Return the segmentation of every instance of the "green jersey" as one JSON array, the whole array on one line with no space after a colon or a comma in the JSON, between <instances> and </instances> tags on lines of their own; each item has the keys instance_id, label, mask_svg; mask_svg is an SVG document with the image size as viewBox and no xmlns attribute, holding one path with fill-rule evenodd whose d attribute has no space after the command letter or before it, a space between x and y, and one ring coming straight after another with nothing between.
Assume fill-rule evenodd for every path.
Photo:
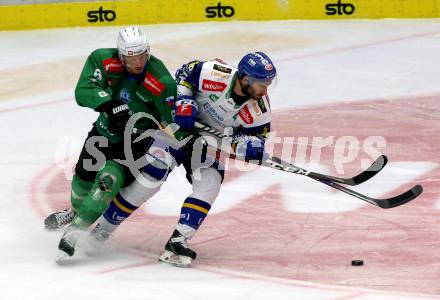
<instances>
[{"instance_id":1,"label":"green jersey","mask_svg":"<svg viewBox=\"0 0 440 300\"><path fill-rule=\"evenodd\" d=\"M152 55L146 64L144 73L138 76L130 74L127 72L118 56L118 52L116 48L109 48L107 49L98 49L92 52L88 58L82 71L77 85L75 91L75 97L78 105L91 108L95 110L105 102L119 100L127 103L132 113L142 112L146 112L153 116L158 122L172 123L172 112L171 108L167 103L176 98L176 83L162 61ZM109 132L108 127L108 116L103 112L101 112L95 124L100 134L108 138L110 142L116 143L122 140L122 135L115 135ZM142 118L135 124L136 128L144 129L151 128L157 128L157 125L152 121L146 118Z\"/></svg>"}]
</instances>

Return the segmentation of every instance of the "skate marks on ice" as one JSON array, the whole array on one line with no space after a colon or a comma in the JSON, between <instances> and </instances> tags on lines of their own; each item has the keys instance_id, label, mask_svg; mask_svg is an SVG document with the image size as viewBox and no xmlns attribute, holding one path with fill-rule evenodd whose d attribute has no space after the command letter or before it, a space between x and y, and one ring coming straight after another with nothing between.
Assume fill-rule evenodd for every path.
<instances>
[{"instance_id":1,"label":"skate marks on ice","mask_svg":"<svg viewBox=\"0 0 440 300\"><path fill-rule=\"evenodd\" d=\"M323 187L313 186L304 177L287 174L279 180L265 181L265 176L283 176L259 170L254 173L245 173L232 170L227 175L224 186L216 205L192 243L199 256L193 265L229 272L245 272L265 276L352 287L440 295L440 266L436 264L440 242L432 238L438 234L440 213L435 204L440 198L438 183L440 176L439 160L436 149L440 139L437 133L438 121L434 114L440 99L439 95L422 97L325 105L321 107L274 112L274 128L278 136L287 137L296 131L302 136L333 136L337 138L348 135L355 136L361 141L372 135L383 135L387 143L383 150L390 159L390 164L376 177L360 186L376 196L387 196L417 183L424 185L425 193L409 204L386 211L364 205ZM134 252L138 254L159 255L174 226L180 205L186 194L176 195L173 189L166 188L144 208L140 209L117 231L110 245L118 245L118 251ZM69 185L59 170L54 170L51 179L37 178L35 185L41 187L38 195L33 195L32 204L43 215L67 205ZM336 168L333 162L334 146L322 148L321 167L336 175ZM370 158L360 148L358 157L344 166L345 175L355 174L362 169L361 160ZM351 259L363 259L366 265L355 268L350 265ZM313 126L303 121L310 120ZM255 186L265 187L258 190ZM243 190L256 191L247 193Z\"/></svg>"}]
</instances>

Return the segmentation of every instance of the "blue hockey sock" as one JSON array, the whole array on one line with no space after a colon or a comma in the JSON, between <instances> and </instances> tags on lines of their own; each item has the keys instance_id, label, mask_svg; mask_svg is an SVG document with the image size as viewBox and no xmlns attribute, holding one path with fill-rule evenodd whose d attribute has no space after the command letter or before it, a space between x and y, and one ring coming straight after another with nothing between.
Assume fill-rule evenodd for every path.
<instances>
[{"instance_id":1,"label":"blue hockey sock","mask_svg":"<svg viewBox=\"0 0 440 300\"><path fill-rule=\"evenodd\" d=\"M179 221L179 224L183 224L188 226L196 230L197 230L207 215L211 207L210 203L194 198L188 197L183 204L181 209L181 213Z\"/></svg>"},{"instance_id":2,"label":"blue hockey sock","mask_svg":"<svg viewBox=\"0 0 440 300\"><path fill-rule=\"evenodd\" d=\"M135 211L138 207L134 206L124 199L120 193L118 193L102 216L108 221L108 222L114 225L118 225L121 223Z\"/></svg>"}]
</instances>

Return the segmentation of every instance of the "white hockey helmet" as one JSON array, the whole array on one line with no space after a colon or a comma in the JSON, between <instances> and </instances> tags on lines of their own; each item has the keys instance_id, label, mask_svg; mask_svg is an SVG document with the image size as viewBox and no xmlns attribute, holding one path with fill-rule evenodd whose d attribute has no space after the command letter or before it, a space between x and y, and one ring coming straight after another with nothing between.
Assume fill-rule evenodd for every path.
<instances>
[{"instance_id":1,"label":"white hockey helmet","mask_svg":"<svg viewBox=\"0 0 440 300\"><path fill-rule=\"evenodd\" d=\"M117 40L117 45L119 56L133 56L141 54L145 52L149 55L150 53L150 47L146 37L144 33L136 26L129 26L131 27L122 28L119 32Z\"/></svg>"}]
</instances>

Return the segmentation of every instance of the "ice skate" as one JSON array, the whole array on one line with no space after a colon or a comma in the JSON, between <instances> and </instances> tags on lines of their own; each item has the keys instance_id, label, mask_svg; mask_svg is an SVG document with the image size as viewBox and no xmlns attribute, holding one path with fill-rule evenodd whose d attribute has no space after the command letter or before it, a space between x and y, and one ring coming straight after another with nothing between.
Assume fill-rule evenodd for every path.
<instances>
[{"instance_id":1,"label":"ice skate","mask_svg":"<svg viewBox=\"0 0 440 300\"><path fill-rule=\"evenodd\" d=\"M77 226L70 225L65 231L58 245L59 252L55 260L57 262L59 262L68 258L74 255L75 251L75 247L79 237L81 230L76 227Z\"/></svg>"},{"instance_id":2,"label":"ice skate","mask_svg":"<svg viewBox=\"0 0 440 300\"><path fill-rule=\"evenodd\" d=\"M196 252L187 247L187 239L176 230L175 230L165 246L165 250L159 258L159 262L160 261L171 264L178 267L188 267L191 263L196 257Z\"/></svg>"},{"instance_id":3,"label":"ice skate","mask_svg":"<svg viewBox=\"0 0 440 300\"><path fill-rule=\"evenodd\" d=\"M50 230L54 230L59 229L72 222L76 214L74 210L72 208L68 208L54 213L50 215L44 220L44 224L47 229Z\"/></svg>"}]
</instances>

